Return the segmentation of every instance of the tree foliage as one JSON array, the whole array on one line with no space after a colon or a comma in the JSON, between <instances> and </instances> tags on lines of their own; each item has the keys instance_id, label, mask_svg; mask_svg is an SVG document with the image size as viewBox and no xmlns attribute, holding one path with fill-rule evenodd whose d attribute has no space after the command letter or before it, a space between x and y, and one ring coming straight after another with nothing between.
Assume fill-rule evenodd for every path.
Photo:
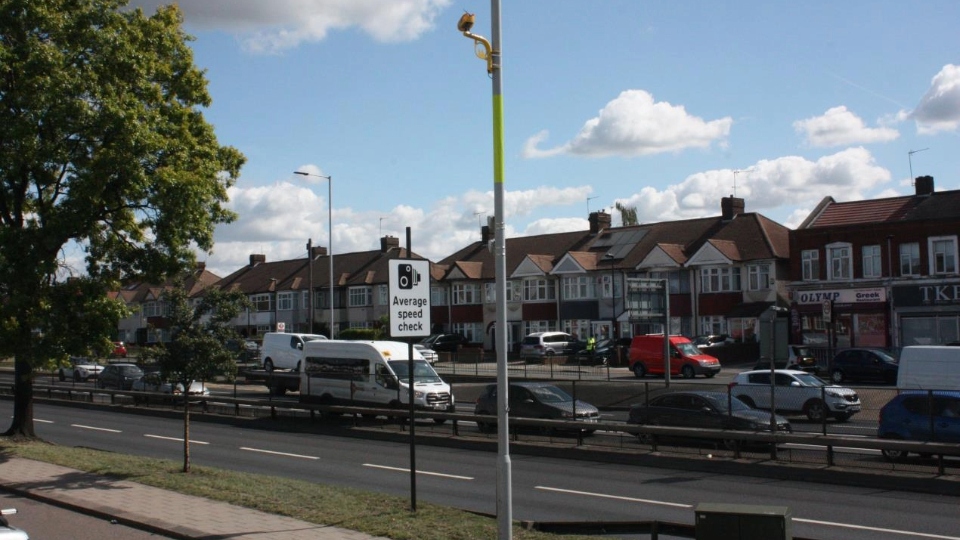
<instances>
[{"instance_id":1,"label":"tree foliage","mask_svg":"<svg viewBox=\"0 0 960 540\"><path fill-rule=\"evenodd\" d=\"M615 202L615 209L620 212L622 226L630 226L638 224L637 209L635 206L631 207L626 206L619 202Z\"/></svg>"},{"instance_id":2,"label":"tree foliage","mask_svg":"<svg viewBox=\"0 0 960 540\"><path fill-rule=\"evenodd\" d=\"M138 10L124 10L126 0L0 0L0 355L16 357L15 408L10 434L32 436L32 369L75 344L66 328L76 326L89 330L88 340L103 342L107 328L114 328L123 310L105 304L104 294L131 276L160 283L165 276L177 274L192 265L193 249L211 250L215 225L235 218L223 205L245 159L237 149L220 145L200 109L211 104L203 71L194 66L180 11L174 6L160 8L151 17ZM73 296L63 278L83 275L82 294ZM74 249L83 251L83 261L67 261L67 255Z\"/></svg>"}]
</instances>

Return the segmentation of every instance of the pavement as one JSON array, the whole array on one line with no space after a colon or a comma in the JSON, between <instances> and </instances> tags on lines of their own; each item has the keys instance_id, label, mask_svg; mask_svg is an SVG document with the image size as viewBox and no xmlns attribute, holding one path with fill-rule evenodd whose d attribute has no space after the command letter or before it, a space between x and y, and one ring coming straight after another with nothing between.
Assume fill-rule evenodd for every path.
<instances>
[{"instance_id":1,"label":"pavement","mask_svg":"<svg viewBox=\"0 0 960 540\"><path fill-rule=\"evenodd\" d=\"M312 523L189 495L37 461L13 457L0 462L0 486L6 490L83 513L100 517L176 539L239 539L248 540L273 539L296 540L375 540L379 538L355 531Z\"/></svg>"}]
</instances>

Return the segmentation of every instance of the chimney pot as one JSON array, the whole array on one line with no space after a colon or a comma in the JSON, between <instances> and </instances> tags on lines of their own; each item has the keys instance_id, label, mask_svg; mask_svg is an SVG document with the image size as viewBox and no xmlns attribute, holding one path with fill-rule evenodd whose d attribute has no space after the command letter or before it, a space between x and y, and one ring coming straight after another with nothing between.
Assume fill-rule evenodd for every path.
<instances>
[{"instance_id":1,"label":"chimney pot","mask_svg":"<svg viewBox=\"0 0 960 540\"><path fill-rule=\"evenodd\" d=\"M916 177L915 182L916 196L922 196L931 195L934 191L934 177L926 175L928 176L922 176Z\"/></svg>"}]
</instances>

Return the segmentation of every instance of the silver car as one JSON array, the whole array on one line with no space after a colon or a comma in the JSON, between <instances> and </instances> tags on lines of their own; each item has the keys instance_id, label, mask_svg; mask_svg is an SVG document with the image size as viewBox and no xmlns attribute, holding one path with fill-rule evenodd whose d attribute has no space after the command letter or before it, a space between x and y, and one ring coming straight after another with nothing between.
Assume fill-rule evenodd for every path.
<instances>
[{"instance_id":1,"label":"silver car","mask_svg":"<svg viewBox=\"0 0 960 540\"><path fill-rule=\"evenodd\" d=\"M829 385L812 374L798 370L779 369L774 371L774 406L777 413L788 414L794 413L803 414L813 421L821 421L831 416L840 421L845 421L861 410L861 402L856 392L850 388ZM737 374L729 386L729 392L752 408L771 410L771 370L753 370Z\"/></svg>"}]
</instances>

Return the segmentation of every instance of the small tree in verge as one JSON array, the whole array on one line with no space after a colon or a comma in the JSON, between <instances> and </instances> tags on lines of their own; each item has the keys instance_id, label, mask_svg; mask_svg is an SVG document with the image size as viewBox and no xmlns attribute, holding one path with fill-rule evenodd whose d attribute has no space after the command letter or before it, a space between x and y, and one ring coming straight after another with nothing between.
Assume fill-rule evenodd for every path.
<instances>
[{"instance_id":1,"label":"small tree in verge","mask_svg":"<svg viewBox=\"0 0 960 540\"><path fill-rule=\"evenodd\" d=\"M190 404L189 389L193 381L208 382L218 375L234 376L236 369L235 355L226 345L229 340L234 340L239 337L230 322L248 307L248 300L244 294L238 291L227 292L217 289L206 289L198 300L192 301L181 284L164 292L164 298L170 309L169 319L172 340L156 353L156 360L162 377L182 389L184 420L184 453L183 472L190 472L189 426Z\"/></svg>"}]
</instances>

